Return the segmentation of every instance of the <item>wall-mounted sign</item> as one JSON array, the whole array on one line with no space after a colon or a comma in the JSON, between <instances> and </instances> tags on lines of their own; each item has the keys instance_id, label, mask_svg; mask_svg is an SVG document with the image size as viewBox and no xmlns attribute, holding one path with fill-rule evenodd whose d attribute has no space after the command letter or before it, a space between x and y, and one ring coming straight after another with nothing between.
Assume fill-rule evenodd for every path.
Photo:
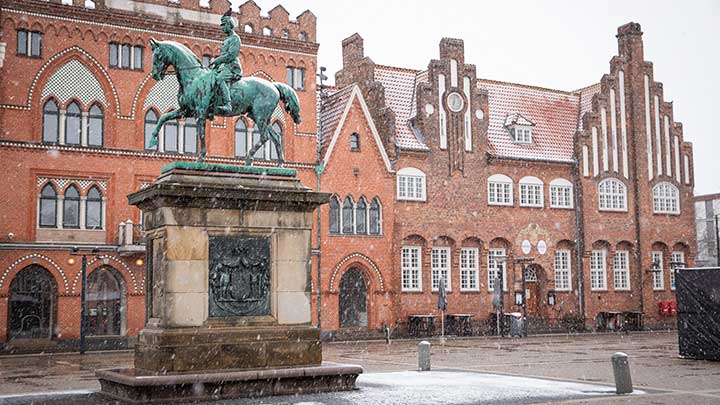
<instances>
[{"instance_id":1,"label":"wall-mounted sign","mask_svg":"<svg viewBox=\"0 0 720 405\"><path fill-rule=\"evenodd\" d=\"M531 245L530 241L526 239L527 240L523 240L521 244L521 247L523 254L529 254L531 250Z\"/></svg>"},{"instance_id":2,"label":"wall-mounted sign","mask_svg":"<svg viewBox=\"0 0 720 405\"><path fill-rule=\"evenodd\" d=\"M547 252L547 245L545 241L544 240L540 240L537 245L537 249L540 254L543 255Z\"/></svg>"}]
</instances>

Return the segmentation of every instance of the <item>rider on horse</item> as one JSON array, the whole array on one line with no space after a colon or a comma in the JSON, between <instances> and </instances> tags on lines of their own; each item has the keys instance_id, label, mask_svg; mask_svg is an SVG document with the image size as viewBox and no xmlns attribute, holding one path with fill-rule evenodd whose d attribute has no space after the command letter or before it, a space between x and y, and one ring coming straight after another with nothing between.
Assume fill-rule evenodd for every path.
<instances>
[{"instance_id":1,"label":"rider on horse","mask_svg":"<svg viewBox=\"0 0 720 405\"><path fill-rule=\"evenodd\" d=\"M216 111L222 115L230 115L232 111L231 99L230 95L229 86L242 78L242 68L238 59L241 43L240 37L234 32L235 24L231 16L232 10L228 9L221 18L221 29L228 36L223 41L221 48L221 53L210 65L217 73L218 99L216 103Z\"/></svg>"}]
</instances>

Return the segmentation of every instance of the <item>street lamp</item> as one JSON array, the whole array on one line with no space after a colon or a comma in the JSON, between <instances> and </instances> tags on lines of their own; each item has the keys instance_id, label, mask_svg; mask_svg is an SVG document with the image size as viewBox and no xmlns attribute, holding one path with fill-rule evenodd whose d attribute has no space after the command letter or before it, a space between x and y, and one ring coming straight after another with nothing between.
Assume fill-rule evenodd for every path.
<instances>
[{"instance_id":1,"label":"street lamp","mask_svg":"<svg viewBox=\"0 0 720 405\"><path fill-rule=\"evenodd\" d=\"M523 337L527 337L527 321L526 288L526 264L531 263L535 260L532 258L518 258L513 262L522 264L521 265L522 294L523 326Z\"/></svg>"},{"instance_id":2,"label":"street lamp","mask_svg":"<svg viewBox=\"0 0 720 405\"><path fill-rule=\"evenodd\" d=\"M86 318L85 314L86 298L86 280L87 258L88 255L99 258L98 251L95 247L89 253L81 252L77 246L71 249L70 255L73 256L81 256L81 298L80 321L80 334L79 353L84 354L85 350ZM69 264L74 264L75 260L71 257L67 260Z\"/></svg>"}]
</instances>

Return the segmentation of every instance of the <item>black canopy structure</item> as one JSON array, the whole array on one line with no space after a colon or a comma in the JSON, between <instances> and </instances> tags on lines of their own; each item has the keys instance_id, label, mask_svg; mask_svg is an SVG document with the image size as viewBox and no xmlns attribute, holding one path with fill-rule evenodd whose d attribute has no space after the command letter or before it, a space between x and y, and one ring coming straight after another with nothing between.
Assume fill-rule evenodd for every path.
<instances>
[{"instance_id":1,"label":"black canopy structure","mask_svg":"<svg viewBox=\"0 0 720 405\"><path fill-rule=\"evenodd\" d=\"M677 318L678 324L679 352L681 356L696 359L720 361L720 267L707 268L692 268L678 269L676 276L676 293L678 308Z\"/></svg>"}]
</instances>

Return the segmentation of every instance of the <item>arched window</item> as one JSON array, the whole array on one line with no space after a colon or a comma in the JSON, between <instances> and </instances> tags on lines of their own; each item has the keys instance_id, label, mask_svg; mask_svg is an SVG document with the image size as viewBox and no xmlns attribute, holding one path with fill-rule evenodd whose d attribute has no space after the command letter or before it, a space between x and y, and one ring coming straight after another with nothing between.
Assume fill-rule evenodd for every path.
<instances>
[{"instance_id":1,"label":"arched window","mask_svg":"<svg viewBox=\"0 0 720 405\"><path fill-rule=\"evenodd\" d=\"M354 217L353 213L354 209L354 205L352 199L348 196L343 203L342 210L342 233L347 234L352 234L354 230Z\"/></svg>"},{"instance_id":2,"label":"arched window","mask_svg":"<svg viewBox=\"0 0 720 405\"><path fill-rule=\"evenodd\" d=\"M79 222L80 216L80 195L76 185L71 185L65 190L63 204L63 228L79 228L80 224Z\"/></svg>"},{"instance_id":3,"label":"arched window","mask_svg":"<svg viewBox=\"0 0 720 405\"><path fill-rule=\"evenodd\" d=\"M245 33L253 33L253 26L250 24L245 24L243 29Z\"/></svg>"},{"instance_id":4,"label":"arched window","mask_svg":"<svg viewBox=\"0 0 720 405\"><path fill-rule=\"evenodd\" d=\"M52 184L48 183L43 188L41 191L40 202L40 208L39 223L40 227L57 227L57 194L55 189Z\"/></svg>"},{"instance_id":5,"label":"arched window","mask_svg":"<svg viewBox=\"0 0 720 405\"><path fill-rule=\"evenodd\" d=\"M599 210L616 211L626 211L627 207L626 188L624 184L618 180L613 178L609 178L600 182L598 187L599 201Z\"/></svg>"},{"instance_id":6,"label":"arched window","mask_svg":"<svg viewBox=\"0 0 720 405\"><path fill-rule=\"evenodd\" d=\"M410 167L406 167L399 170L397 174L397 200L409 200L426 201L426 190L425 192L426 177L425 173L418 169Z\"/></svg>"},{"instance_id":7,"label":"arched window","mask_svg":"<svg viewBox=\"0 0 720 405\"><path fill-rule=\"evenodd\" d=\"M270 150L270 160L278 160L278 154L274 144L270 141L268 141L267 146ZM281 124L277 121L275 121L272 125L271 127L274 132L278 135L279 135L281 140L283 139L283 129Z\"/></svg>"},{"instance_id":8,"label":"arched window","mask_svg":"<svg viewBox=\"0 0 720 405\"><path fill-rule=\"evenodd\" d=\"M43 136L42 141L46 143L57 143L59 139L59 112L57 104L53 99L49 99L45 104L43 108Z\"/></svg>"},{"instance_id":9,"label":"arched window","mask_svg":"<svg viewBox=\"0 0 720 405\"><path fill-rule=\"evenodd\" d=\"M12 281L10 285L8 303L8 334L10 339L32 338L37 339L48 339L54 336L57 318L57 285L52 275L44 268L33 263L19 272Z\"/></svg>"},{"instance_id":10,"label":"arched window","mask_svg":"<svg viewBox=\"0 0 720 405\"><path fill-rule=\"evenodd\" d=\"M300 41L307 42L308 39L307 34L307 33L303 31L299 33L298 38Z\"/></svg>"},{"instance_id":11,"label":"arched window","mask_svg":"<svg viewBox=\"0 0 720 405\"><path fill-rule=\"evenodd\" d=\"M340 206L338 198L334 195L329 202L329 229L330 233L334 233L336 234L340 233Z\"/></svg>"},{"instance_id":12,"label":"arched window","mask_svg":"<svg viewBox=\"0 0 720 405\"><path fill-rule=\"evenodd\" d=\"M260 141L260 134L259 129L257 125L253 125L252 136L252 144L250 148ZM264 144L260 146L254 155L255 160L256 159L265 159L265 153L266 145Z\"/></svg>"},{"instance_id":13,"label":"arched window","mask_svg":"<svg viewBox=\"0 0 720 405\"><path fill-rule=\"evenodd\" d=\"M178 124L177 120L169 120L164 125L164 152L178 152Z\"/></svg>"},{"instance_id":14,"label":"arched window","mask_svg":"<svg viewBox=\"0 0 720 405\"><path fill-rule=\"evenodd\" d=\"M550 204L552 208L573 208L573 186L571 182L562 178L558 178L550 181Z\"/></svg>"},{"instance_id":15,"label":"arched window","mask_svg":"<svg viewBox=\"0 0 720 405\"><path fill-rule=\"evenodd\" d=\"M236 121L235 130L235 157L245 157L248 151L247 132L247 126L244 120L241 118Z\"/></svg>"},{"instance_id":16,"label":"arched window","mask_svg":"<svg viewBox=\"0 0 720 405\"><path fill-rule=\"evenodd\" d=\"M146 113L144 123L144 148L147 150L157 150L158 146L150 147L150 143L153 131L156 125L158 120L158 116L156 112L151 109Z\"/></svg>"},{"instance_id":17,"label":"arched window","mask_svg":"<svg viewBox=\"0 0 720 405\"><path fill-rule=\"evenodd\" d=\"M520 206L531 207L543 207L544 203L543 190L543 182L539 178L531 176L526 176L519 180Z\"/></svg>"},{"instance_id":18,"label":"arched window","mask_svg":"<svg viewBox=\"0 0 720 405\"><path fill-rule=\"evenodd\" d=\"M355 234L367 234L367 205L365 201L364 197L361 197L355 207Z\"/></svg>"},{"instance_id":19,"label":"arched window","mask_svg":"<svg viewBox=\"0 0 720 405\"><path fill-rule=\"evenodd\" d=\"M269 26L265 26L263 29L263 35L266 36L272 36L272 30Z\"/></svg>"},{"instance_id":20,"label":"arched window","mask_svg":"<svg viewBox=\"0 0 720 405\"><path fill-rule=\"evenodd\" d=\"M123 280L116 270L108 266L103 266L91 272L87 278L87 306L88 310L87 331L88 335L98 336L99 335L121 335L124 328L126 302L126 297Z\"/></svg>"},{"instance_id":21,"label":"arched window","mask_svg":"<svg viewBox=\"0 0 720 405\"><path fill-rule=\"evenodd\" d=\"M370 205L369 214L369 233L372 235L380 235L381 233L382 220L381 219L381 206L379 201L377 197L374 197Z\"/></svg>"},{"instance_id":22,"label":"arched window","mask_svg":"<svg viewBox=\"0 0 720 405\"><path fill-rule=\"evenodd\" d=\"M504 205L513 206L513 182L511 178L502 174L493 174L488 179L488 205Z\"/></svg>"},{"instance_id":23,"label":"arched window","mask_svg":"<svg viewBox=\"0 0 720 405\"><path fill-rule=\"evenodd\" d=\"M185 153L196 154L197 152L197 122L195 118L186 118L184 126L184 137L183 148Z\"/></svg>"},{"instance_id":24,"label":"arched window","mask_svg":"<svg viewBox=\"0 0 720 405\"><path fill-rule=\"evenodd\" d=\"M68 107L66 111L65 128L65 144L78 145L81 143L81 124L82 118L80 106L77 102L72 102Z\"/></svg>"},{"instance_id":25,"label":"arched window","mask_svg":"<svg viewBox=\"0 0 720 405\"><path fill-rule=\"evenodd\" d=\"M102 146L104 141L103 137L104 125L104 116L103 111L99 104L95 103L90 108L88 116L88 146Z\"/></svg>"},{"instance_id":26,"label":"arched window","mask_svg":"<svg viewBox=\"0 0 720 405\"><path fill-rule=\"evenodd\" d=\"M103 226L102 222L102 206L103 202L101 193L97 186L93 186L88 192L86 200L86 229L102 229Z\"/></svg>"},{"instance_id":27,"label":"arched window","mask_svg":"<svg viewBox=\"0 0 720 405\"><path fill-rule=\"evenodd\" d=\"M350 150L353 151L360 151L360 143L359 134L353 132L350 136Z\"/></svg>"},{"instance_id":28,"label":"arched window","mask_svg":"<svg viewBox=\"0 0 720 405\"><path fill-rule=\"evenodd\" d=\"M680 213L679 200L679 191L673 184L664 182L665 183L660 183L653 187L653 213L661 213L678 214Z\"/></svg>"}]
</instances>

